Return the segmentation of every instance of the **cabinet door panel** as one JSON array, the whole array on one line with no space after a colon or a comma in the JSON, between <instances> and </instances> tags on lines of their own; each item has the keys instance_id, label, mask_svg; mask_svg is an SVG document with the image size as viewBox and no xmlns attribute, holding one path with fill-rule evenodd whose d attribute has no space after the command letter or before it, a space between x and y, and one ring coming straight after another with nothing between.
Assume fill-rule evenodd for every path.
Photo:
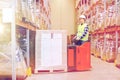
<instances>
[{"instance_id":1,"label":"cabinet door panel","mask_svg":"<svg viewBox=\"0 0 120 80\"><path fill-rule=\"evenodd\" d=\"M62 39L62 33L55 33L53 34L54 38L55 39Z\"/></svg>"},{"instance_id":2,"label":"cabinet door panel","mask_svg":"<svg viewBox=\"0 0 120 80\"><path fill-rule=\"evenodd\" d=\"M49 33L45 34L42 34L41 37L41 66L50 66L52 61L51 60L51 52L50 54L51 50L51 38ZM49 55L49 56L48 57L48 55Z\"/></svg>"},{"instance_id":3,"label":"cabinet door panel","mask_svg":"<svg viewBox=\"0 0 120 80\"><path fill-rule=\"evenodd\" d=\"M61 65L62 63L62 39L58 39L54 38L53 40L52 38L52 57L51 55L52 59L52 65L51 63L52 66Z\"/></svg>"}]
</instances>

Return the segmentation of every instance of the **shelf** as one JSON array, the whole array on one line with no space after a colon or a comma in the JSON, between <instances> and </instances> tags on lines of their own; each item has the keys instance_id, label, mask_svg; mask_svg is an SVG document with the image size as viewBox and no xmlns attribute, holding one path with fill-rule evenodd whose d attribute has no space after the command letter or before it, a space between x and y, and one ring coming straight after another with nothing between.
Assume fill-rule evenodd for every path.
<instances>
[{"instance_id":1,"label":"shelf","mask_svg":"<svg viewBox=\"0 0 120 80\"><path fill-rule=\"evenodd\" d=\"M34 31L36 30L36 28L27 23L25 23L21 21L17 20L16 23L16 25L18 25L31 30Z\"/></svg>"},{"instance_id":2,"label":"shelf","mask_svg":"<svg viewBox=\"0 0 120 80\"><path fill-rule=\"evenodd\" d=\"M94 32L92 33L95 34L104 34L105 31L103 30L99 30L101 29L97 30Z\"/></svg>"},{"instance_id":3,"label":"shelf","mask_svg":"<svg viewBox=\"0 0 120 80\"><path fill-rule=\"evenodd\" d=\"M95 26L101 28L103 28L107 26L108 25L115 24L113 23L119 24L114 21L116 20L114 19L118 20L113 16L117 13L115 13L116 9L113 13L113 15L111 19L109 16L111 12L112 14L112 12L109 11L112 10L110 7L116 7L116 1L114 0L109 1L99 0L89 0L91 1L88 0L87 3L81 3L85 1L82 0L76 0L76 7L75 7L77 10L77 17L79 17L79 15L83 14L87 16L87 18L91 19L87 21L91 23L89 24L93 25L94 22L95 24ZM115 28L111 28L104 31L109 32L113 32L117 30ZM105 33L101 31L98 31L100 32L96 32L99 33ZM93 31L94 31L98 28L94 28ZM101 25L104 27L99 27L99 25ZM77 23L79 23L79 20L77 20ZM104 13L106 16L107 17L104 17ZM120 20L116 21L118 22ZM106 22L108 23L103 23ZM90 1L90 5L89 3ZM119 11L118 9L117 11ZM119 16L118 17L119 19ZM119 30L120 32L120 29Z\"/></svg>"},{"instance_id":4,"label":"shelf","mask_svg":"<svg viewBox=\"0 0 120 80\"><path fill-rule=\"evenodd\" d=\"M96 33L100 34L104 34L104 30L100 30Z\"/></svg>"},{"instance_id":5,"label":"shelf","mask_svg":"<svg viewBox=\"0 0 120 80\"><path fill-rule=\"evenodd\" d=\"M93 35L99 34L110 33L118 31L120 32L120 26L110 26L112 27L108 27L103 30L97 30L91 33Z\"/></svg>"},{"instance_id":6,"label":"shelf","mask_svg":"<svg viewBox=\"0 0 120 80\"><path fill-rule=\"evenodd\" d=\"M105 32L108 33L114 32L118 30L118 27L116 26L110 26L112 27L105 28Z\"/></svg>"},{"instance_id":7,"label":"shelf","mask_svg":"<svg viewBox=\"0 0 120 80\"><path fill-rule=\"evenodd\" d=\"M120 31L120 26L118 26L118 31Z\"/></svg>"}]
</instances>

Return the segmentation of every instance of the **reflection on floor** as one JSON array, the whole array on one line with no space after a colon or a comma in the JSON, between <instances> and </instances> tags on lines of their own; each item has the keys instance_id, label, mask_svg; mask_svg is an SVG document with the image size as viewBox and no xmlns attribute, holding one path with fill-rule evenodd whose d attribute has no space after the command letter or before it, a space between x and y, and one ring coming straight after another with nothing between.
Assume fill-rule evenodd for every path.
<instances>
[{"instance_id":1,"label":"reflection on floor","mask_svg":"<svg viewBox=\"0 0 120 80\"><path fill-rule=\"evenodd\" d=\"M34 74L30 77L29 77L25 80L120 80L120 69L116 68L113 63L108 63L97 58L93 56L91 56L92 67L91 71L77 72L60 73L55 73L49 74L51 73L38 74Z\"/></svg>"}]
</instances>

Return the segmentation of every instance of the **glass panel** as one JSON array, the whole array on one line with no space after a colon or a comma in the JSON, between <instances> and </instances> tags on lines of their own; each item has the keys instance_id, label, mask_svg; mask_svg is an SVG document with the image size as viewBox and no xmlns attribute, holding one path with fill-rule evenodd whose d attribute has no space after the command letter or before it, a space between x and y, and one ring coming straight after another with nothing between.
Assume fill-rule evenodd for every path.
<instances>
[{"instance_id":1,"label":"glass panel","mask_svg":"<svg viewBox=\"0 0 120 80\"><path fill-rule=\"evenodd\" d=\"M16 71L17 75L16 73L17 77L17 80L24 80L24 79L26 75L27 65L26 67L27 61L27 45L29 44L26 44L30 41L27 40L27 29L23 27L19 26L16 26L16 38L17 42L16 51Z\"/></svg>"}]
</instances>

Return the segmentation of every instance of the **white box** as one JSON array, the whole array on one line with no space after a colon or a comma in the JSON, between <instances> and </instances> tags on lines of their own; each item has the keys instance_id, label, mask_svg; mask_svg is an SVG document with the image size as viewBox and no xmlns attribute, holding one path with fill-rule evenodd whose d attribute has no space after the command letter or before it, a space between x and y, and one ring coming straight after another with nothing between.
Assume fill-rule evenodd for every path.
<instances>
[{"instance_id":1,"label":"white box","mask_svg":"<svg viewBox=\"0 0 120 80\"><path fill-rule=\"evenodd\" d=\"M39 70L63 70L67 71L67 38L66 31L64 30L37 30L36 33L36 46L35 61L35 72L37 72Z\"/></svg>"}]
</instances>

